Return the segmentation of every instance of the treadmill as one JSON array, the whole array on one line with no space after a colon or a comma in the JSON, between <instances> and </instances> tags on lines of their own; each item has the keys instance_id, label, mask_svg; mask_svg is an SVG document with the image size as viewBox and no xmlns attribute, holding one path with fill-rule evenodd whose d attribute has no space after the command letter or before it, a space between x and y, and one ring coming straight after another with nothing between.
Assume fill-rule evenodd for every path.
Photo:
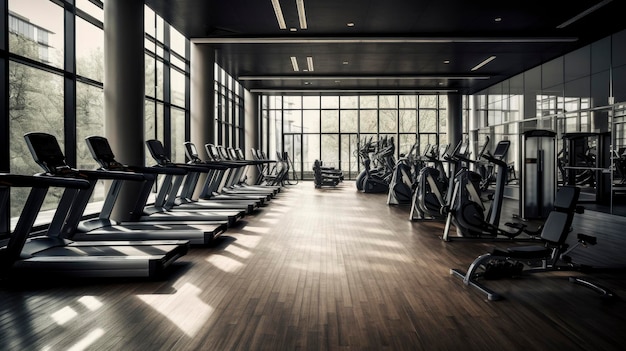
<instances>
[{"instance_id":1,"label":"treadmill","mask_svg":"<svg viewBox=\"0 0 626 351\"><path fill-rule=\"evenodd\" d=\"M176 175L168 174L163 180L159 193L153 206L145 206L143 215L138 220L178 221L182 220L188 222L192 222L210 220L226 220L229 226L234 225L237 221L245 216L247 210L227 209L185 209L177 206L176 199L179 191L186 176L192 175L197 172L208 172L208 168L203 166L175 163L170 161L161 142L157 140L147 140L146 144L152 156L157 162L156 168L162 169L183 170L186 174Z\"/></svg>"},{"instance_id":2,"label":"treadmill","mask_svg":"<svg viewBox=\"0 0 626 351\"><path fill-rule=\"evenodd\" d=\"M251 213L261 205L261 201L254 199L229 199L221 201L215 198L211 199L194 199L194 192L200 179L200 172L193 174L188 174L181 191L176 201L177 204L185 208L230 208L245 209L247 213ZM203 161L199 158L197 150L194 144L190 142L184 142L186 155L190 160L188 164L207 167L206 178L209 182L214 177L216 172L222 171L228 169L228 167L218 162L207 162Z\"/></svg>"},{"instance_id":3,"label":"treadmill","mask_svg":"<svg viewBox=\"0 0 626 351\"><path fill-rule=\"evenodd\" d=\"M251 151L254 161L258 162L256 165L258 174L256 179L254 183L256 185L277 186L281 186L281 182L279 178L276 174L272 174L272 170L276 169L278 163L276 160L272 160L268 159L262 151L258 149L251 148ZM275 165L271 168L270 165Z\"/></svg>"},{"instance_id":4,"label":"treadmill","mask_svg":"<svg viewBox=\"0 0 626 351\"><path fill-rule=\"evenodd\" d=\"M249 185L245 180L245 175L246 171L249 166L253 166L262 165L267 163L266 161L258 160L249 160L245 158L243 151L239 148L235 148L229 147L228 151L231 160L244 164L244 167L241 169L237 184L232 185L249 189L270 190L277 194L284 188L280 185L263 185L255 184Z\"/></svg>"},{"instance_id":5,"label":"treadmill","mask_svg":"<svg viewBox=\"0 0 626 351\"><path fill-rule=\"evenodd\" d=\"M205 144L205 149L210 161L216 162L227 166L227 169L216 172L211 182L207 182L205 192L209 198L224 199L238 199L245 198L243 199L257 198L265 202L270 200L274 195L273 190L261 192L257 191L239 191L229 188L233 181L237 170L245 166L244 164L237 162L225 160L220 154L218 148L212 144Z\"/></svg>"},{"instance_id":6,"label":"treadmill","mask_svg":"<svg viewBox=\"0 0 626 351\"><path fill-rule=\"evenodd\" d=\"M254 161L238 160L236 153L233 158L232 150L234 154L234 149L230 148L228 149L223 146L214 146L217 150L220 160L235 165L229 174L223 191L240 193L261 194L267 194L271 197L273 197L279 192L279 188L276 186L249 186L243 187L242 184L246 169L252 163L257 163Z\"/></svg>"},{"instance_id":7,"label":"treadmill","mask_svg":"<svg viewBox=\"0 0 626 351\"><path fill-rule=\"evenodd\" d=\"M36 175L32 176L9 174L0 174L0 211L7 207L11 187L30 187L31 189L14 230L8 232L9 237L7 246L0 248L0 270L2 277L13 278L20 278L24 273L43 276L88 277L137 277L154 278L161 277L170 265L188 252L188 243L184 241L142 242L74 242L55 235L48 230L46 234L30 237L32 228L50 187L64 188L62 201L71 200L90 187L89 181L83 179L55 177L48 175ZM68 208L60 204L55 213L55 218L62 218Z\"/></svg>"},{"instance_id":8,"label":"treadmill","mask_svg":"<svg viewBox=\"0 0 626 351\"><path fill-rule=\"evenodd\" d=\"M188 240L191 245L208 245L226 231L228 225L226 221L205 221L201 223L189 223L169 221L138 221L134 220L120 222L109 219L123 185L127 180L118 178L113 180L106 195L102 209L97 217L79 222L76 228L66 229L66 232L73 233L72 240L165 240L169 239ZM117 162L108 142L105 138L96 136L86 138L89 150L96 161L100 164L99 173L116 174L123 172L142 176L142 190L131 213L141 213L152 191L157 175L171 170L139 166L132 167ZM75 213L81 218L88 203L86 198ZM185 174L181 171L172 170L176 174Z\"/></svg>"}]
</instances>

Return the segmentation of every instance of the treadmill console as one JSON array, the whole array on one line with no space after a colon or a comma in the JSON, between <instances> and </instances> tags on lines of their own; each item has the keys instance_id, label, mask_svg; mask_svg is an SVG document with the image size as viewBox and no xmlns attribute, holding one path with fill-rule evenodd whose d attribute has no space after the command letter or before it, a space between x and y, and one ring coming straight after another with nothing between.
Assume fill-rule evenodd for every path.
<instances>
[{"instance_id":1,"label":"treadmill console","mask_svg":"<svg viewBox=\"0 0 626 351\"><path fill-rule=\"evenodd\" d=\"M222 146L218 146L217 148L220 155L222 159L226 160L230 160L231 159L229 153L228 155L228 151Z\"/></svg>"},{"instance_id":2,"label":"treadmill console","mask_svg":"<svg viewBox=\"0 0 626 351\"><path fill-rule=\"evenodd\" d=\"M107 139L103 137L97 136L92 136L85 139L92 156L100 165L104 169L110 170L124 166L115 160L115 156L113 152Z\"/></svg>"},{"instance_id":3,"label":"treadmill console","mask_svg":"<svg viewBox=\"0 0 626 351\"><path fill-rule=\"evenodd\" d=\"M146 144L152 156L157 162L160 165L167 165L172 163L166 153L165 149L163 145L160 141L155 139L146 140Z\"/></svg>"},{"instance_id":4,"label":"treadmill console","mask_svg":"<svg viewBox=\"0 0 626 351\"><path fill-rule=\"evenodd\" d=\"M237 148L235 150L237 157L237 159L241 160L245 160L245 156L242 150L243 149Z\"/></svg>"},{"instance_id":5,"label":"treadmill console","mask_svg":"<svg viewBox=\"0 0 626 351\"><path fill-rule=\"evenodd\" d=\"M199 155L196 146L191 142L185 142L184 144L187 157L194 163L201 163L202 161L199 157Z\"/></svg>"},{"instance_id":6,"label":"treadmill console","mask_svg":"<svg viewBox=\"0 0 626 351\"><path fill-rule=\"evenodd\" d=\"M42 167L47 172L53 174L58 174L71 169L67 164L63 153L55 136L41 132L34 132L30 133L27 133L24 137L28 147L36 163Z\"/></svg>"},{"instance_id":7,"label":"treadmill console","mask_svg":"<svg viewBox=\"0 0 626 351\"><path fill-rule=\"evenodd\" d=\"M206 144L205 147L208 155L215 161L220 161L221 159L220 155L215 145L213 144Z\"/></svg>"}]
</instances>

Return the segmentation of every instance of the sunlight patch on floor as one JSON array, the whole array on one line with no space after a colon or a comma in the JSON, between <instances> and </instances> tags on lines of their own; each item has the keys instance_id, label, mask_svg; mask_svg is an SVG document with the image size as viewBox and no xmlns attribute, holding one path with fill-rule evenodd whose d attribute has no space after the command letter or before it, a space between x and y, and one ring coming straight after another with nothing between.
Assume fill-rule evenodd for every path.
<instances>
[{"instance_id":1,"label":"sunlight patch on floor","mask_svg":"<svg viewBox=\"0 0 626 351\"><path fill-rule=\"evenodd\" d=\"M243 249L243 248L232 245L230 245L224 249L224 251L232 254L243 259L248 258L249 258L252 253L251 251Z\"/></svg>"},{"instance_id":2,"label":"sunlight patch on floor","mask_svg":"<svg viewBox=\"0 0 626 351\"><path fill-rule=\"evenodd\" d=\"M93 296L84 296L80 298L79 297L78 301L91 311L94 311L98 309L103 306L102 302L101 302L96 298Z\"/></svg>"},{"instance_id":3,"label":"sunlight patch on floor","mask_svg":"<svg viewBox=\"0 0 626 351\"><path fill-rule=\"evenodd\" d=\"M251 232L251 233L260 234L265 234L269 232L271 228L267 227L257 227L246 225L243 229L242 231Z\"/></svg>"},{"instance_id":4,"label":"sunlight patch on floor","mask_svg":"<svg viewBox=\"0 0 626 351\"><path fill-rule=\"evenodd\" d=\"M63 325L65 324L74 318L78 316L78 314L75 310L68 306L66 306L51 315L52 319L59 325Z\"/></svg>"},{"instance_id":5,"label":"sunlight patch on floor","mask_svg":"<svg viewBox=\"0 0 626 351\"><path fill-rule=\"evenodd\" d=\"M232 258L215 254L211 255L211 256L207 257L206 261L222 271L229 273L233 273L237 271L244 266L242 263Z\"/></svg>"},{"instance_id":6,"label":"sunlight patch on floor","mask_svg":"<svg viewBox=\"0 0 626 351\"><path fill-rule=\"evenodd\" d=\"M203 291L191 283L186 283L173 294L154 294L138 295L136 296L167 318L189 337L194 337L211 316L215 308L213 308L201 300L198 295Z\"/></svg>"},{"instance_id":7,"label":"sunlight patch on floor","mask_svg":"<svg viewBox=\"0 0 626 351\"><path fill-rule=\"evenodd\" d=\"M247 248L249 249L253 249L258 246L262 238L257 236L246 236L248 237L239 238L234 245L242 246Z\"/></svg>"},{"instance_id":8,"label":"sunlight patch on floor","mask_svg":"<svg viewBox=\"0 0 626 351\"><path fill-rule=\"evenodd\" d=\"M80 351L85 350L105 334L104 330L100 328L96 328L98 329L93 330L82 339L78 341L78 342L68 349L68 351Z\"/></svg>"}]
</instances>

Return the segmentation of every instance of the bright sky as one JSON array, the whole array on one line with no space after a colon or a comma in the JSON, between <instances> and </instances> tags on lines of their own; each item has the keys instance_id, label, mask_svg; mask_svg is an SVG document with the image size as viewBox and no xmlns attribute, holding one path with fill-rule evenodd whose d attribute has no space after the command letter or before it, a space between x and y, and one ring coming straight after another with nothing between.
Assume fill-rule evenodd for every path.
<instances>
[{"instance_id":1,"label":"bright sky","mask_svg":"<svg viewBox=\"0 0 626 351\"><path fill-rule=\"evenodd\" d=\"M9 10L26 18L32 23L51 31L54 33L49 36L49 43L57 51L63 48L63 11L61 7L47 0L9 0ZM77 54L87 53L103 45L103 35L102 31L84 21L77 19ZM98 11L94 11L95 6L85 0L82 1L78 0L77 6L86 10L93 15ZM98 12L102 15L102 10Z\"/></svg>"},{"instance_id":2,"label":"bright sky","mask_svg":"<svg viewBox=\"0 0 626 351\"><path fill-rule=\"evenodd\" d=\"M62 8L54 4L48 0L9 0L9 10L22 16L29 19L31 23L32 23L47 29L55 33L56 34L49 37L50 43L54 47L59 48L63 47L63 12Z\"/></svg>"}]
</instances>

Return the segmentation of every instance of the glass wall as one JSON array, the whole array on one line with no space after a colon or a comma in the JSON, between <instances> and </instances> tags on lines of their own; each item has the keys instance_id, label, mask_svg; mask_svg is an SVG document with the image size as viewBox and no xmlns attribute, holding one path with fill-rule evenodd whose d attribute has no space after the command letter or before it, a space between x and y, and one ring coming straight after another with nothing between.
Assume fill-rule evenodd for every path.
<instances>
[{"instance_id":1,"label":"glass wall","mask_svg":"<svg viewBox=\"0 0 626 351\"><path fill-rule=\"evenodd\" d=\"M215 132L214 141L216 145L221 145L226 147L240 148L245 151L244 128L244 113L243 86L218 65L216 63L214 67L215 81L215 87L214 91L215 97Z\"/></svg>"},{"instance_id":2,"label":"glass wall","mask_svg":"<svg viewBox=\"0 0 626 351\"><path fill-rule=\"evenodd\" d=\"M184 141L188 140L188 128L189 120L188 105L189 65L188 40L147 6L144 8L145 40L145 69L146 73L145 88L146 97L145 116L145 139L159 139L169 152L171 160L175 162L185 162ZM146 164L154 164L154 160L146 153Z\"/></svg>"},{"instance_id":3,"label":"glass wall","mask_svg":"<svg viewBox=\"0 0 626 351\"><path fill-rule=\"evenodd\" d=\"M279 152L287 152L293 163L294 168L302 179L312 179L312 165L316 159L321 160L327 166L341 168L349 179L354 179L361 170L357 154L358 145L368 139L393 138L396 148L396 157L408 153L416 142L421 145L447 143L446 129L447 107L446 95L387 95L290 95L286 96L272 95L263 95L261 101L262 145L266 153L273 157Z\"/></svg>"},{"instance_id":4,"label":"glass wall","mask_svg":"<svg viewBox=\"0 0 626 351\"><path fill-rule=\"evenodd\" d=\"M46 0L1 0L8 2L8 21L6 30L9 40L6 48L0 48L8 51L8 103L5 111L9 150L1 150L8 161L7 171L20 174L33 174L42 170L33 160L23 138L24 133L42 131L55 135L61 145L70 167L93 169L98 167L87 149L84 137L101 134L104 128L103 58L104 48L103 2L95 0L56 1ZM145 6L146 26L146 137L159 138L169 145L170 139L181 145L171 153L177 160L184 160L182 140L188 136L188 40ZM15 218L21 208L28 189L16 189L12 191L10 215ZM43 209L55 208L61 190L51 189ZM103 187L101 183L90 201L97 202L103 200ZM67 16L73 16L76 21L68 21Z\"/></svg>"},{"instance_id":5,"label":"glass wall","mask_svg":"<svg viewBox=\"0 0 626 351\"><path fill-rule=\"evenodd\" d=\"M22 136L30 132L46 132L55 136L64 151L69 164L81 168L95 168L96 163L90 155L83 140L87 136L102 131L103 99L103 61L102 57L104 40L102 18L102 6L78 1L74 24L64 21L67 12L60 3L47 0L9 0L9 50L14 56L9 62L9 104L8 108L10 144L9 156L11 173L32 174L43 170L34 162ZM13 189L11 196L11 216L17 216L29 189ZM71 60L66 60L66 32L76 32L75 43L67 43L69 47L76 45L75 70ZM43 209L56 207L61 191L57 189L51 189ZM99 184L91 201L103 200L103 185ZM66 100L75 101L73 106L67 105ZM65 129L69 125L74 125L72 129ZM68 145L65 140L73 140Z\"/></svg>"},{"instance_id":6,"label":"glass wall","mask_svg":"<svg viewBox=\"0 0 626 351\"><path fill-rule=\"evenodd\" d=\"M626 149L623 106L626 101L626 86L623 79L626 69L626 31L622 31L541 65L474 95L472 101L475 106L471 129L477 136L490 136L494 144L503 139L510 139L512 144L508 160L518 171L522 166L519 134L529 130L544 129L557 133L555 149L558 156L549 163L558 173L557 185L566 184L581 186L582 190L581 199L589 209L626 215L626 155L622 151Z\"/></svg>"}]
</instances>

